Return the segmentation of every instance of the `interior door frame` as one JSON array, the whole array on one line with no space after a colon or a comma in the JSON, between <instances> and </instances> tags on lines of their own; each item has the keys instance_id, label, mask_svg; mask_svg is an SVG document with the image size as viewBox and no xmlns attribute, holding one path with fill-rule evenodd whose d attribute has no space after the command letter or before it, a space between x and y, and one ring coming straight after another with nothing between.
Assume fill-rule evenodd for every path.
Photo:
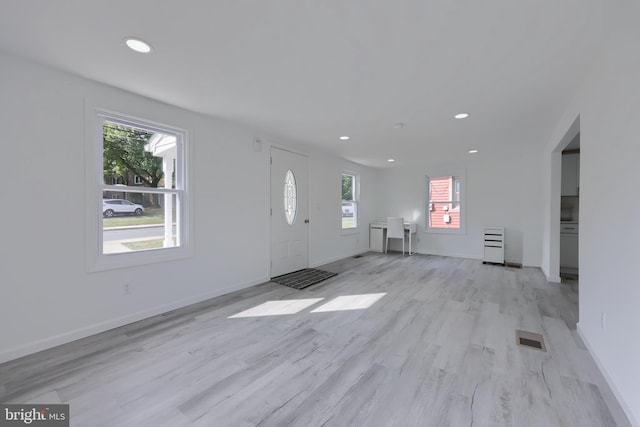
<instances>
[{"instance_id":1,"label":"interior door frame","mask_svg":"<svg viewBox=\"0 0 640 427\"><path fill-rule=\"evenodd\" d=\"M272 184L271 186L272 170L271 165L272 149L277 149L298 155L306 157L308 161L307 166L307 214L310 218L311 199L309 189L311 183L310 170L310 155L306 152L294 149L288 146L273 144L269 144L269 151L268 178L267 182L269 205L267 215L268 213L269 223L268 227L269 233L269 238L268 243L269 249L269 278L274 277L272 276L273 252L273 240L272 219L271 214L272 208L271 204L273 200L272 197ZM311 244L310 221L307 230L307 267L310 267L310 248Z\"/></svg>"}]
</instances>

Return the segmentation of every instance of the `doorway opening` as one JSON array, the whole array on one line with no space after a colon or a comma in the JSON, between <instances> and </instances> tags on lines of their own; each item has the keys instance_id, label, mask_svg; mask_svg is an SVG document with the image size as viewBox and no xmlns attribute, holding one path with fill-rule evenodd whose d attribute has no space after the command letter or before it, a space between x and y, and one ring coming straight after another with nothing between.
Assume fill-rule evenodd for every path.
<instances>
[{"instance_id":1,"label":"doorway opening","mask_svg":"<svg viewBox=\"0 0 640 427\"><path fill-rule=\"evenodd\" d=\"M578 278L579 268L579 232L580 168L580 133L578 132L568 145L562 150L561 175L560 236L560 259L559 264L561 281L576 282Z\"/></svg>"}]
</instances>

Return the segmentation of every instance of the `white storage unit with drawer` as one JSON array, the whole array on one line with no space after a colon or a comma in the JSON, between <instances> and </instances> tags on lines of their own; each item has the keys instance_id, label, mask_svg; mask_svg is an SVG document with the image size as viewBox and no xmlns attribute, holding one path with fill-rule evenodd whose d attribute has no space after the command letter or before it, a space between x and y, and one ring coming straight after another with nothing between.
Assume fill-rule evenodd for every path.
<instances>
[{"instance_id":1,"label":"white storage unit with drawer","mask_svg":"<svg viewBox=\"0 0 640 427\"><path fill-rule=\"evenodd\" d=\"M578 242L579 232L579 225L576 223L561 223L560 230L560 271L569 273L571 269L575 269L577 272L579 255L578 250L579 246ZM574 272L570 274L577 274Z\"/></svg>"},{"instance_id":2,"label":"white storage unit with drawer","mask_svg":"<svg viewBox=\"0 0 640 427\"><path fill-rule=\"evenodd\" d=\"M494 263L505 264L504 255L504 227L484 227L484 254L483 263Z\"/></svg>"},{"instance_id":3,"label":"white storage unit with drawer","mask_svg":"<svg viewBox=\"0 0 640 427\"><path fill-rule=\"evenodd\" d=\"M378 224L371 224L369 229L370 233L370 250L377 252L385 252L386 229L382 225Z\"/></svg>"}]
</instances>

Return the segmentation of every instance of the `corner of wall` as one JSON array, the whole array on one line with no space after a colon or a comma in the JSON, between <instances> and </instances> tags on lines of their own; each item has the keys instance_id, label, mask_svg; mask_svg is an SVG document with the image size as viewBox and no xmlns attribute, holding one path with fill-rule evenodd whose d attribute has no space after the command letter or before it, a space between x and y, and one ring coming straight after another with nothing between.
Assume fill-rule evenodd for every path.
<instances>
[{"instance_id":1,"label":"corner of wall","mask_svg":"<svg viewBox=\"0 0 640 427\"><path fill-rule=\"evenodd\" d=\"M628 425L634 427L640 427L640 422L634 417L633 413L623 397L615 385L603 363L601 361L587 338L580 322L577 322L577 331L589 353L603 377L616 402L612 402L610 398L607 404L613 404L618 403L617 407L612 407L608 405L611 412L618 426L624 426Z\"/></svg>"},{"instance_id":2,"label":"corner of wall","mask_svg":"<svg viewBox=\"0 0 640 427\"><path fill-rule=\"evenodd\" d=\"M547 281L551 283L561 283L561 279L559 275L551 275L547 268L543 267L542 266L541 269Z\"/></svg>"}]
</instances>

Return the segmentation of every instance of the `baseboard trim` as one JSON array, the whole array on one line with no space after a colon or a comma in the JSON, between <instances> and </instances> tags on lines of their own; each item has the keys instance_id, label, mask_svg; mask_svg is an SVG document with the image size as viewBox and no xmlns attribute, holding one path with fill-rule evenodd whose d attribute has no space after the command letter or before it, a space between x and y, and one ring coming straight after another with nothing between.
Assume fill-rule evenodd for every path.
<instances>
[{"instance_id":1,"label":"baseboard trim","mask_svg":"<svg viewBox=\"0 0 640 427\"><path fill-rule=\"evenodd\" d=\"M521 262L509 260L505 260L505 265L506 267L517 268L523 268L523 264Z\"/></svg>"},{"instance_id":2,"label":"baseboard trim","mask_svg":"<svg viewBox=\"0 0 640 427\"><path fill-rule=\"evenodd\" d=\"M583 332L579 321L577 324L577 331L584 343L588 351L605 380L611 391L615 397L620 408L621 415L626 416L627 420L620 420L616 419L616 422L620 425L622 425L620 421L627 421L627 424L636 427L640 427L640 423L635 418L630 408L615 385L603 364L598 357L589 341Z\"/></svg>"},{"instance_id":3,"label":"baseboard trim","mask_svg":"<svg viewBox=\"0 0 640 427\"><path fill-rule=\"evenodd\" d=\"M11 349L0 352L0 364L51 348L106 331L177 309L181 308L229 293L269 281L268 276L213 291L186 298L176 302L155 307L113 319L101 322L43 339L34 341Z\"/></svg>"},{"instance_id":4,"label":"baseboard trim","mask_svg":"<svg viewBox=\"0 0 640 427\"><path fill-rule=\"evenodd\" d=\"M309 268L314 268L319 267L323 265L342 260L346 258L352 257L358 255L364 254L370 252L368 248L364 250L359 250L352 253L333 258L320 261L315 261L309 264Z\"/></svg>"},{"instance_id":5,"label":"baseboard trim","mask_svg":"<svg viewBox=\"0 0 640 427\"><path fill-rule=\"evenodd\" d=\"M443 257L458 258L475 260L482 261L482 259L483 258L468 254L448 253L441 253L433 252L427 253L419 251L415 251L414 253L426 255L442 256Z\"/></svg>"}]
</instances>

